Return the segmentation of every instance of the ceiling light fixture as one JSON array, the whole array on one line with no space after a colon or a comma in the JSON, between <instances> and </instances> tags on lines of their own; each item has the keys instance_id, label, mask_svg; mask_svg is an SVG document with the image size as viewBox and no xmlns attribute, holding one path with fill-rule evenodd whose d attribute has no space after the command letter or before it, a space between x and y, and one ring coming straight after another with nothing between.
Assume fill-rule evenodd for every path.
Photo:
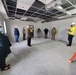
<instances>
[{"instance_id":1,"label":"ceiling light fixture","mask_svg":"<svg viewBox=\"0 0 76 75\"><path fill-rule=\"evenodd\" d=\"M21 20L26 20L28 18L26 17L22 17Z\"/></svg>"},{"instance_id":2,"label":"ceiling light fixture","mask_svg":"<svg viewBox=\"0 0 76 75\"><path fill-rule=\"evenodd\" d=\"M57 8L62 10L63 8L59 5L58 4Z\"/></svg>"},{"instance_id":3,"label":"ceiling light fixture","mask_svg":"<svg viewBox=\"0 0 76 75\"><path fill-rule=\"evenodd\" d=\"M69 15L71 15L71 13L67 12L65 12Z\"/></svg>"}]
</instances>

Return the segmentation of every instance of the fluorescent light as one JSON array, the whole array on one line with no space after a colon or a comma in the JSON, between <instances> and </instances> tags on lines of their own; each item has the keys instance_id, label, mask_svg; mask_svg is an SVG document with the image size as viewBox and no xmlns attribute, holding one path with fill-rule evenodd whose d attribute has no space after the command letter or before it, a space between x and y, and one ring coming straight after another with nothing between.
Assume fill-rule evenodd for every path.
<instances>
[{"instance_id":1,"label":"fluorescent light","mask_svg":"<svg viewBox=\"0 0 76 75\"><path fill-rule=\"evenodd\" d=\"M71 13L67 12L65 12L69 15L71 15Z\"/></svg>"},{"instance_id":2,"label":"fluorescent light","mask_svg":"<svg viewBox=\"0 0 76 75\"><path fill-rule=\"evenodd\" d=\"M63 8L59 5L58 4L57 8L62 10Z\"/></svg>"},{"instance_id":3,"label":"fluorescent light","mask_svg":"<svg viewBox=\"0 0 76 75\"><path fill-rule=\"evenodd\" d=\"M28 18L26 17L22 17L21 20L26 20Z\"/></svg>"},{"instance_id":4,"label":"fluorescent light","mask_svg":"<svg viewBox=\"0 0 76 75\"><path fill-rule=\"evenodd\" d=\"M4 30L6 34L7 32L5 21L3 21L4 25Z\"/></svg>"}]
</instances>

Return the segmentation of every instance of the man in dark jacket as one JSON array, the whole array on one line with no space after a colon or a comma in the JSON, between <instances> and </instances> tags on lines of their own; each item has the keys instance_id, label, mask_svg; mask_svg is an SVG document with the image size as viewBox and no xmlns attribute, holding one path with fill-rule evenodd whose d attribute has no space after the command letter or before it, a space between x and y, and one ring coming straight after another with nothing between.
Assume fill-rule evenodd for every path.
<instances>
[{"instance_id":1,"label":"man in dark jacket","mask_svg":"<svg viewBox=\"0 0 76 75\"><path fill-rule=\"evenodd\" d=\"M19 36L20 34L18 29L16 25L14 29L14 34L16 43L20 42L19 41Z\"/></svg>"},{"instance_id":2,"label":"man in dark jacket","mask_svg":"<svg viewBox=\"0 0 76 75\"><path fill-rule=\"evenodd\" d=\"M31 46L31 36L30 25L28 25L27 28L27 45L30 46Z\"/></svg>"},{"instance_id":3,"label":"man in dark jacket","mask_svg":"<svg viewBox=\"0 0 76 75\"><path fill-rule=\"evenodd\" d=\"M24 28L23 26L22 32L23 36L23 40L25 40L26 34L25 26Z\"/></svg>"},{"instance_id":4,"label":"man in dark jacket","mask_svg":"<svg viewBox=\"0 0 76 75\"><path fill-rule=\"evenodd\" d=\"M8 64L7 66L5 60L6 60L6 56L7 57L10 52L11 54L10 48L11 44L7 36L1 33L1 31L0 32L0 67L2 71L8 70L10 68ZM0 28L1 29L1 26Z\"/></svg>"},{"instance_id":5,"label":"man in dark jacket","mask_svg":"<svg viewBox=\"0 0 76 75\"><path fill-rule=\"evenodd\" d=\"M47 38L48 34L48 30L49 31L46 27L44 30L45 36L44 38Z\"/></svg>"}]
</instances>

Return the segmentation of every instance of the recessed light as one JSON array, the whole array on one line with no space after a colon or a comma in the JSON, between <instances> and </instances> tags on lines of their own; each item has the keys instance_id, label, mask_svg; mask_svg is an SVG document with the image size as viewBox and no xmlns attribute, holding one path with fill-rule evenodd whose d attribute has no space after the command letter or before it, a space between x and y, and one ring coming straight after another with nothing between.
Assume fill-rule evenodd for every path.
<instances>
[{"instance_id":1,"label":"recessed light","mask_svg":"<svg viewBox=\"0 0 76 75\"><path fill-rule=\"evenodd\" d=\"M67 12L65 12L69 15L71 15L71 13Z\"/></svg>"},{"instance_id":2,"label":"recessed light","mask_svg":"<svg viewBox=\"0 0 76 75\"><path fill-rule=\"evenodd\" d=\"M59 5L58 4L57 8L62 10L63 8Z\"/></svg>"}]
</instances>

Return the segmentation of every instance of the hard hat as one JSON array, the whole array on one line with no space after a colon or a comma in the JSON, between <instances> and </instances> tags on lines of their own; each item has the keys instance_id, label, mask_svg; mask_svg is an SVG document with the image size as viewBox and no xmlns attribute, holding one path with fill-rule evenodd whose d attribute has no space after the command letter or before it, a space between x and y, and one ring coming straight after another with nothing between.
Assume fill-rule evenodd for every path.
<instances>
[{"instance_id":1,"label":"hard hat","mask_svg":"<svg viewBox=\"0 0 76 75\"><path fill-rule=\"evenodd\" d=\"M14 27L17 28L17 26Z\"/></svg>"},{"instance_id":2,"label":"hard hat","mask_svg":"<svg viewBox=\"0 0 76 75\"><path fill-rule=\"evenodd\" d=\"M75 25L75 22L72 22L72 25Z\"/></svg>"}]
</instances>

